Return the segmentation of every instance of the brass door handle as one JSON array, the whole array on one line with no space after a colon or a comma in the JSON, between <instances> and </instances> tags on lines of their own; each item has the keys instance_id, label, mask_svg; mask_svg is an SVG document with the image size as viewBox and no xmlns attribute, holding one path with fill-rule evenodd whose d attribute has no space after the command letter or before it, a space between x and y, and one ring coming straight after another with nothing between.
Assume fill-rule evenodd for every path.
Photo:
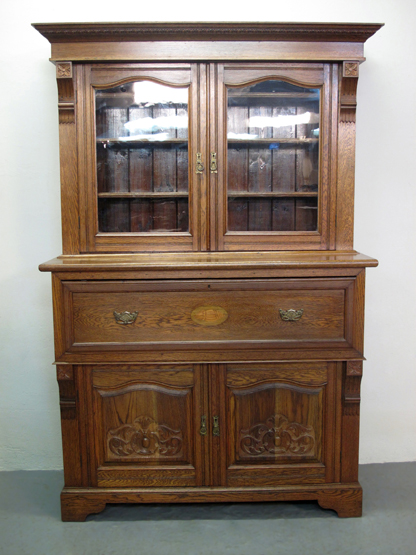
<instances>
[{"instance_id":1,"label":"brass door handle","mask_svg":"<svg viewBox=\"0 0 416 555\"><path fill-rule=\"evenodd\" d=\"M303 309L296 310L292 309L286 310L279 309L280 316L283 321L295 321L299 320L302 316L304 311Z\"/></svg>"},{"instance_id":2,"label":"brass door handle","mask_svg":"<svg viewBox=\"0 0 416 555\"><path fill-rule=\"evenodd\" d=\"M219 421L219 417L218 416L214 416L213 419L213 435L217 437L221 436L220 435Z\"/></svg>"},{"instance_id":3,"label":"brass door handle","mask_svg":"<svg viewBox=\"0 0 416 555\"><path fill-rule=\"evenodd\" d=\"M200 435L205 436L207 435L207 428L206 417L204 414L202 417L201 415L201 420Z\"/></svg>"},{"instance_id":4,"label":"brass door handle","mask_svg":"<svg viewBox=\"0 0 416 555\"><path fill-rule=\"evenodd\" d=\"M214 152L212 152L211 155L210 168L210 172L213 173L218 173L217 170L217 161L216 156L218 155Z\"/></svg>"},{"instance_id":5,"label":"brass door handle","mask_svg":"<svg viewBox=\"0 0 416 555\"><path fill-rule=\"evenodd\" d=\"M202 162L202 153L196 153L196 174L202 174L204 170L204 166Z\"/></svg>"},{"instance_id":6,"label":"brass door handle","mask_svg":"<svg viewBox=\"0 0 416 555\"><path fill-rule=\"evenodd\" d=\"M138 315L138 311L134 312L130 312L126 311L119 313L116 311L113 312L116 322L119 324L125 325L134 323Z\"/></svg>"}]
</instances>

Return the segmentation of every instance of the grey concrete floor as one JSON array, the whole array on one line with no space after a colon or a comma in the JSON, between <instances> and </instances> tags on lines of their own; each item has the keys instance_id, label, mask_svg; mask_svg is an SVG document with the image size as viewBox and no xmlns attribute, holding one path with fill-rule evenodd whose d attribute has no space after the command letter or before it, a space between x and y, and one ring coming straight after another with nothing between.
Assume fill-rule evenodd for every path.
<instances>
[{"instance_id":1,"label":"grey concrete floor","mask_svg":"<svg viewBox=\"0 0 416 555\"><path fill-rule=\"evenodd\" d=\"M59 494L63 484L63 473L55 471L0 472L0 555L125 555L177 555L327 555L416 555L416 463L381 464L360 466L360 481L364 489L364 509L362 518L339 519L333 511L323 510L314 502L286 503L160 505L110 505L101 514L88 516L86 523L61 523L60 518Z\"/></svg>"}]
</instances>

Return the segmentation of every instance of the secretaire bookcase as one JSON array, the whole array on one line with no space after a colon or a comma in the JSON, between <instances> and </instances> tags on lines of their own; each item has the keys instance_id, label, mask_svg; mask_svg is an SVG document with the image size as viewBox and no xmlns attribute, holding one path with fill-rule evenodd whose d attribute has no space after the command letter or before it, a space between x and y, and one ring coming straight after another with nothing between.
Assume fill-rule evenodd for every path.
<instances>
[{"instance_id":1,"label":"secretaire bookcase","mask_svg":"<svg viewBox=\"0 0 416 555\"><path fill-rule=\"evenodd\" d=\"M356 90L364 42L381 27L373 24L177 23L38 24L34 27L51 42L58 87L63 254L39 268L52 273L56 364L60 396L65 484L61 498L63 520L81 520L113 503L313 500L345 517L361 515L362 490L358 480L360 381L362 377L365 267L377 266L376 260L353 251L354 174Z\"/></svg>"}]
</instances>

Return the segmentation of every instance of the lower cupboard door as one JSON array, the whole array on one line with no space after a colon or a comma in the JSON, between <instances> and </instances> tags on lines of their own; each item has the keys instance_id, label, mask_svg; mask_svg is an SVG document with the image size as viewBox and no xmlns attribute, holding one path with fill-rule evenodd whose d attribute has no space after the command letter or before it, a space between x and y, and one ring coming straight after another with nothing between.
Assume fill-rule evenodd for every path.
<instances>
[{"instance_id":1,"label":"lower cupboard door","mask_svg":"<svg viewBox=\"0 0 416 555\"><path fill-rule=\"evenodd\" d=\"M96 453L90 453L90 460L96 462L91 465L91 484L100 487L123 487L190 486L201 485L201 438L197 424L201 419L201 370L199 366L168 366L118 367L98 367L89 370L91 378L83 377L91 386L89 397L93 403L87 403L90 436L88 443Z\"/></svg>"},{"instance_id":2,"label":"lower cupboard door","mask_svg":"<svg viewBox=\"0 0 416 555\"><path fill-rule=\"evenodd\" d=\"M339 481L340 469L340 455L336 437L340 436L340 418L336 411L340 406L342 379L342 363L291 363L218 365L219 379L223 390L219 397L225 401L225 410L221 415L222 429L218 438L218 466L222 467L217 479L221 484L233 487L250 486L270 486L304 484L316 484Z\"/></svg>"}]
</instances>

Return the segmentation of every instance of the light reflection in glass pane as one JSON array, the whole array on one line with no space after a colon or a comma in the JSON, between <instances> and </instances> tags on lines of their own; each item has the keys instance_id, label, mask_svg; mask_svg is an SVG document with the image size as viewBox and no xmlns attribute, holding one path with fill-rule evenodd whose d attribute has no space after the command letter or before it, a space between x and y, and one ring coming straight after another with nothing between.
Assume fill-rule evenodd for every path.
<instances>
[{"instance_id":1,"label":"light reflection in glass pane","mask_svg":"<svg viewBox=\"0 0 416 555\"><path fill-rule=\"evenodd\" d=\"M172 87L151 81L142 80L104 89L97 89L95 93L96 107L97 173L99 231L104 232L184 232L189 230L188 185L188 87Z\"/></svg>"}]
</instances>

